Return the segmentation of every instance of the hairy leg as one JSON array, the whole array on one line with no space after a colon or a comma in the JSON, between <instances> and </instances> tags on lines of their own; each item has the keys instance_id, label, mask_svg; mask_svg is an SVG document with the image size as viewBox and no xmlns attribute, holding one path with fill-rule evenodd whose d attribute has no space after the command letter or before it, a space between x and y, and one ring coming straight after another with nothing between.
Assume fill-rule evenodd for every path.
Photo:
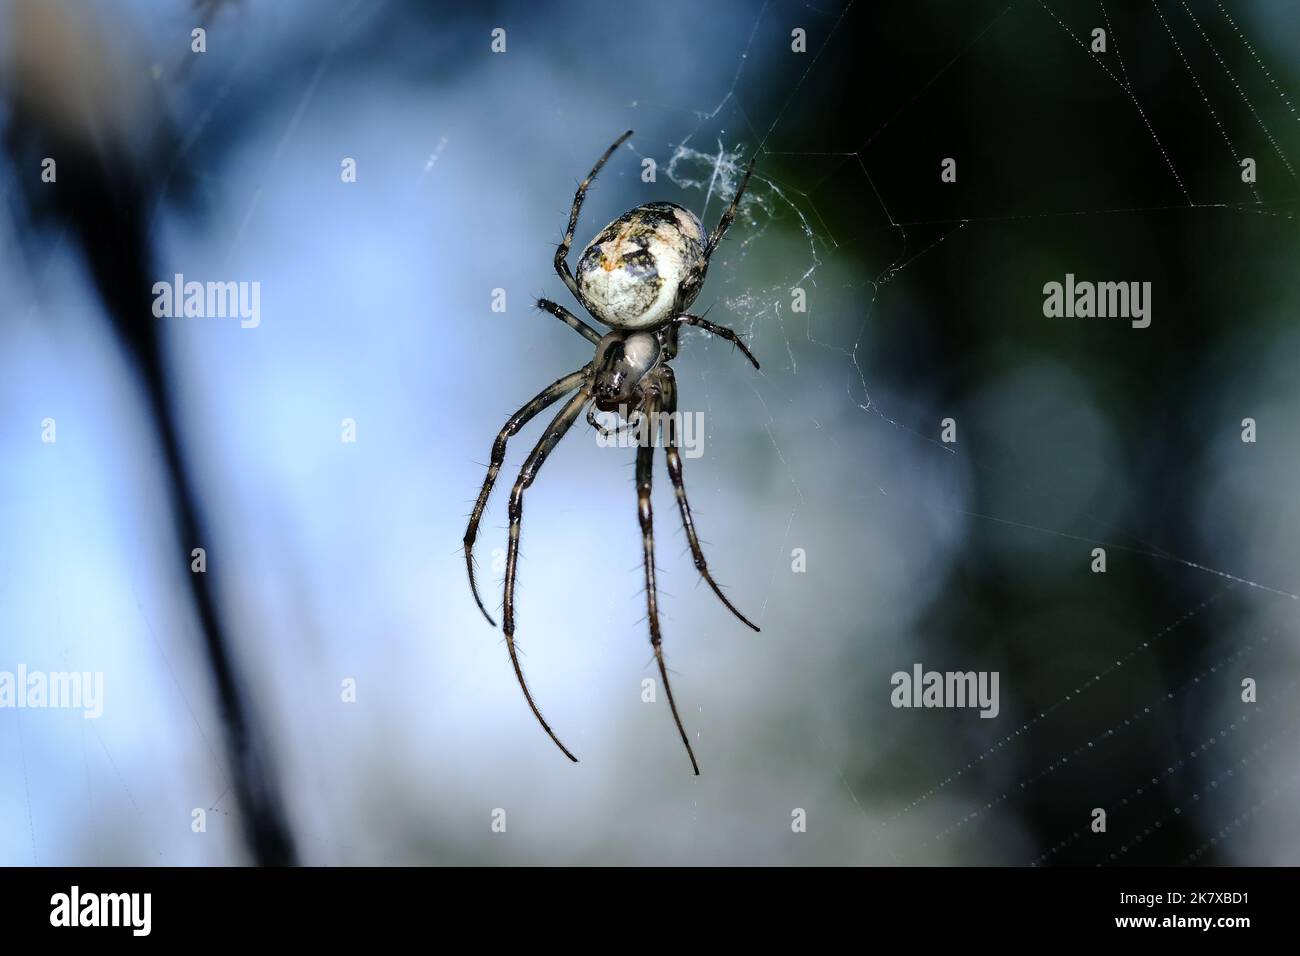
<instances>
[{"instance_id":1,"label":"hairy leg","mask_svg":"<svg viewBox=\"0 0 1300 956\"><path fill-rule=\"evenodd\" d=\"M529 706L539 723L559 748L571 760L577 763L577 758L563 745L542 715L532 696L522 672L514 639L515 625L514 598L524 491L532 484L545 460L580 415L590 396L588 386L584 385L566 404L549 426L526 460L512 490L509 505L510 522L504 595L504 617L503 628L511 661L517 678Z\"/></svg>"},{"instance_id":2,"label":"hairy leg","mask_svg":"<svg viewBox=\"0 0 1300 956\"><path fill-rule=\"evenodd\" d=\"M736 216L742 196L745 192L757 162L757 154L751 161L731 202L708 240L704 254L706 260L710 258Z\"/></svg>"},{"instance_id":3,"label":"hairy leg","mask_svg":"<svg viewBox=\"0 0 1300 956\"><path fill-rule=\"evenodd\" d=\"M685 314L677 317L674 321L680 325L685 325L697 328L728 341L739 348L756 369L760 367L758 361L738 334L729 328L719 325L701 317L690 314Z\"/></svg>"},{"instance_id":4,"label":"hairy leg","mask_svg":"<svg viewBox=\"0 0 1300 956\"><path fill-rule=\"evenodd\" d=\"M491 625L495 627L495 622L486 610L476 585L473 552L473 548L485 507L504 460L508 439L517 433L530 420L561 397L581 385L589 373L587 367L563 377L546 388L511 416L494 441L488 471L474 506L463 541L469 581L474 598L480 610Z\"/></svg>"},{"instance_id":5,"label":"hairy leg","mask_svg":"<svg viewBox=\"0 0 1300 956\"><path fill-rule=\"evenodd\" d=\"M621 145L634 133L629 129L609 147L596 163L588 175L579 185L574 198L565 235L555 254L554 267L568 289L579 302L583 301L567 261L567 257L572 243L581 208L590 184L617 148Z\"/></svg>"},{"instance_id":6,"label":"hairy leg","mask_svg":"<svg viewBox=\"0 0 1300 956\"><path fill-rule=\"evenodd\" d=\"M684 484L681 457L677 447L676 422L677 401L675 380L671 369L665 366L660 373L664 381L665 406L668 433L665 447L669 476L674 487L682 521L697 570L723 604L743 623L756 632L761 630L740 612L725 595L709 570L695 527Z\"/></svg>"},{"instance_id":7,"label":"hairy leg","mask_svg":"<svg viewBox=\"0 0 1300 956\"><path fill-rule=\"evenodd\" d=\"M539 308L552 314L568 325L593 344L599 345L602 337L600 333L584 322L562 306L544 298L540 298L536 303Z\"/></svg>"},{"instance_id":8,"label":"hairy leg","mask_svg":"<svg viewBox=\"0 0 1300 956\"><path fill-rule=\"evenodd\" d=\"M696 775L701 772L675 703L662 650L662 637L657 606L657 593L655 572L652 505L651 500L654 443L652 435L650 442L638 448L636 467L636 482L638 506L638 516L643 538L643 556L648 618L651 642L674 720ZM656 421L660 407L659 396L653 391L648 391L646 402L646 414L652 422Z\"/></svg>"}]
</instances>

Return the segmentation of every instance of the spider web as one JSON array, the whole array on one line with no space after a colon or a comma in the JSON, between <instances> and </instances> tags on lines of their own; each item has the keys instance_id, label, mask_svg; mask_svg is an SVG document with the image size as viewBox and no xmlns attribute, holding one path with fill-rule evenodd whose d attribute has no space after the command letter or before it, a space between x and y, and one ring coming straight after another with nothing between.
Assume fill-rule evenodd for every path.
<instances>
[{"instance_id":1,"label":"spider web","mask_svg":"<svg viewBox=\"0 0 1300 956\"><path fill-rule=\"evenodd\" d=\"M716 320L739 329L758 348L764 371L724 361L718 342L694 331L678 367L685 400L704 402L711 442L762 449L710 487L704 471L696 506L725 497L738 471L774 505L752 522L766 527L758 615L765 632L742 663L757 684L761 658L793 672L814 697L838 670L881 676L865 695L885 701L888 673L918 660L940 668L1000 667L1006 682L1002 720L916 721L930 715L874 709L828 689L828 703L795 701L783 674L764 684L762 741L790 734L814 775L770 784L772 792L815 810L813 831L835 833L814 858L859 859L912 863L951 859L1039 864L1070 858L1105 864L1132 861L1179 826L1196 836L1165 862L1258 861L1258 828L1295 802L1295 764L1294 574L1284 562L1244 563L1197 543L1156 541L1141 519L1088 506L1071 522L1055 523L1006 499L976 500L972 484L996 485L1032 504L1066 499L1070 483L1047 465L1008 462L988 444L941 441L937 424L947 405L923 379L905 387L890 375L885 332L915 318L934 262L968 262L1008 224L1113 225L1171 215L1207 236L1219 228L1269 227L1294 240L1296 97L1258 22L1222 4L1164 0L1136 5L996 0L962 12L968 22L933 36L914 68L871 96L877 114L809 130L805 118L826 94L828 75L887 18L861 1L764 0L742 10L730 45L699 50L724 61L718 81L687 106L638 99L629 105L641 135L629 148L658 162L662 183L711 224L730 200L751 157L760 164L704 292ZM994 58L992 44L1014 27L1058 51L1108 109L1105 131L1138 130L1133 142L1159 174L1136 201L1076 204L1068 190L952 210L912 209L892 149L975 67ZM952 595L928 575L928 560L956 575L967 539L1021 544L1023 564L1075 564L1095 546L1178 585L1178 608L1169 600L1096 650L1062 647L1060 663L1018 668L977 647L925 645L916 634L959 630L940 612ZM1140 13L1167 43L1173 71L1166 79L1199 108L1184 121L1233 167L1246 155L1271 159L1283 175L1230 194L1194 178L1190 150L1172 134L1122 17ZM324 31L332 41L302 77L262 160L268 171L280 164L292 133L337 65L333 58L366 20L352 4ZM789 587L791 549L807 544L824 596L887 598L862 610L850 625ZM842 546L838 564L823 559L836 542L808 537L839 515L851 532L880 522L882 537L900 550L897 571L878 554ZM1017 821L1040 812L1048 793L1081 765L1099 774L1079 806L1039 821L1033 841L1016 835ZM157 595L131 595L148 635L223 785L221 765L158 637L166 619L145 613ZM250 240L274 191L256 188L235 213L231 247ZM1135 743L1156 724L1188 728L1175 752L1156 762ZM141 809L105 738L77 723L84 755L101 752L132 808ZM440 130L431 137L411 181L431 189L450 137ZM1225 707L1244 665L1267 690L1251 711ZM32 742L18 740L32 859L40 862L27 772ZM980 115L996 113L988 74L974 74L967 107ZM1244 488L1215 488L1208 502L1241 515ZM1086 825L1092 805L1112 811L1113 834L1101 838ZM1110 35L1112 60L1088 53L1089 30L1101 25ZM456 681L444 676L444 686L420 689L420 700L453 695ZM1108 765L1141 763L1142 773L1111 780ZM807 52L792 54L789 30L807 28ZM1200 647L1185 643L1198 626L1219 637ZM211 117L200 112L185 142L188 149ZM791 306L795 287L813 300L806 314ZM230 803L227 793L202 794L212 810ZM1265 477L1284 487L1295 474L1274 468ZM880 636L876 618L888 620L898 633ZM67 526L62 554L79 551ZM1157 659L1165 660L1164 682L1151 676ZM834 712L834 721L816 720L817 706ZM808 793L828 779L835 794ZM910 536L932 543L909 552Z\"/></svg>"},{"instance_id":2,"label":"spider web","mask_svg":"<svg viewBox=\"0 0 1300 956\"><path fill-rule=\"evenodd\" d=\"M805 150L784 148L782 126L829 49L845 42L854 0L835 8L765 0L738 54L731 81L710 109L692 111L695 120L668 147L664 173L708 224L734 195L752 155L760 162L730 237L742 259L780 233L787 237L779 269L741 287L723 282L714 304L745 337L784 345L785 374L796 376L810 348L842 362L845 399L873 425L901 434L925 469L958 468L1050 500L1052 484L939 440L930 421L894 410L893 398L876 399L867 357L874 326L898 302L916 263L948 243L957 257L987 228L1014 221L1107 220L1185 210L1199 217L1227 215L1294 222L1298 180L1285 143L1298 116L1291 95L1235 13L1217 1L1197 10L1185 2L1151 2L1150 10L1181 65L1180 81L1190 84L1203 112L1194 122L1209 124L1235 169L1246 154L1240 119L1248 116L1252 143L1261 137L1291 182L1271 185L1267 199L1258 183L1245 184L1250 200L1205 199L1180 169L1182 158L1148 108L1155 91L1127 69L1125 37L1104 2L1077 5L1020 0L992 6L932 75L909 78L891 97L899 105L883 122L855 135L838 128ZM1089 801L1124 815L1114 837L1083 850L1079 843L1095 837L1085 818L1041 844L1041 852L1018 861L1036 866L1075 850L1100 864L1124 862L1172 825L1192 817L1203 841L1171 862L1194 863L1225 846L1231 859L1251 859L1251 848L1230 843L1256 818L1293 796L1300 775L1284 744L1300 716L1290 703L1295 676L1270 693L1270 703L1233 717L1220 705L1224 675L1243 665L1256 674L1279 659L1292 661L1282 626L1246 640L1223 639L1201 655L1178 652L1180 676L1159 693L1123 684L1128 672L1148 661L1229 595L1263 603L1262 619L1294 623L1300 593L1277 568L1264 579L1153 543L1106 520L1085 514L1086 533L977 510L944 494L934 505L999 533L1038 535L1048 547L1094 546L1185 571L1185 587L1205 595L1157 630L1140 634L1121 655L1059 696L1028 706L1011 730L956 744L953 755L923 763L912 778L933 783L901 794L891 809L865 806L872 798L841 762L830 768L861 817L862 838L895 863L942 859L943 848L998 827L998 814L1023 812L1045 781L1072 763L1105 761L1140 724L1195 708L1209 708L1187 752L1174 754L1133 788L1099 786ZM944 85L1001 26L1034 18L1043 43L1062 37L1114 105L1134 112L1181 201L899 221L889 207L890 182L872 177L872 147ZM822 216L828 163L859 173L883 220L878 229L897 250L881 259L873 278L826 277L845 250ZM772 581L790 553L792 531L809 502L782 436L803 389L766 376L754 390L776 466L791 490ZM777 107L766 122L754 120L759 85L781 71L758 67L759 37L797 22L810 27L806 68L775 86ZM789 307L791 290L827 281L863 291L865 305L859 317L836 316L834 335L822 332L826 316L796 317ZM1119 700L1115 718L1076 727L1080 699ZM1054 755L1017 770L1013 753L1030 737ZM1112 58L1089 53L1089 32L1104 26ZM785 182L764 169L775 160L796 174ZM905 496L906 489L880 480L875 489L883 496ZM1251 67L1249 76L1229 62L1231 43ZM703 375L697 383L712 408L711 381Z\"/></svg>"}]
</instances>

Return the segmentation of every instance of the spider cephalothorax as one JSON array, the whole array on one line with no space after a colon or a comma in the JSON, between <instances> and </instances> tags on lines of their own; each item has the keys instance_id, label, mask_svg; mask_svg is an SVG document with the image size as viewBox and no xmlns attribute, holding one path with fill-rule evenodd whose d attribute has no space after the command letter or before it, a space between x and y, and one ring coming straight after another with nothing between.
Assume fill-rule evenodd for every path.
<instances>
[{"instance_id":1,"label":"spider cephalothorax","mask_svg":"<svg viewBox=\"0 0 1300 956\"><path fill-rule=\"evenodd\" d=\"M472 594L485 617L495 626L479 595L475 581L473 547L486 503L503 463L507 441L544 408L573 393L525 461L509 498L509 531L504 590L504 631L511 662L530 708L549 736L571 760L576 760L547 724L531 695L521 669L515 643L514 597L524 493L547 457L586 408L589 423L604 430L594 419L595 409L639 415L657 424L663 412L665 456L695 566L726 607L749 627L759 630L730 603L710 574L695 529L685 491L676 430L677 393L670 362L677 354L679 327L694 326L734 343L757 368L759 364L734 331L686 312L698 294L712 256L736 214L753 169L752 161L716 228L708 235L696 215L672 202L654 202L637 207L606 226L580 254L576 279L566 261L588 186L615 150L633 134L630 129L605 152L575 193L566 234L555 255L554 266L570 292L595 319L613 330L603 335L560 305L542 298L537 305L560 319L597 347L593 362L553 383L511 416L494 441L488 472L474 506L463 542ZM696 774L700 770L675 705L662 652L655 577L651 494L653 453L658 438L655 424L637 451L636 480L651 642L672 713Z\"/></svg>"},{"instance_id":2,"label":"spider cephalothorax","mask_svg":"<svg viewBox=\"0 0 1300 956\"><path fill-rule=\"evenodd\" d=\"M615 332L607 333L600 341L593 364L593 391L595 408L607 412L615 412L622 408L629 411L639 404L642 382L657 369L665 351L658 334L654 332Z\"/></svg>"}]
</instances>

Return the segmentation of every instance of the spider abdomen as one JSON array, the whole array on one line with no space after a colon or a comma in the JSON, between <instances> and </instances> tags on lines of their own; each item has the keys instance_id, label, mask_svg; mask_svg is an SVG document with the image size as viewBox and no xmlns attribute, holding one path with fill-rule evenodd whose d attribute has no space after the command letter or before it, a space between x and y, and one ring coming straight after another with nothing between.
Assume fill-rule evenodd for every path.
<instances>
[{"instance_id":1,"label":"spider abdomen","mask_svg":"<svg viewBox=\"0 0 1300 956\"><path fill-rule=\"evenodd\" d=\"M575 279L584 302L594 317L615 329L651 329L673 317L674 310L688 308L698 292L699 284L682 288L692 268L703 258L706 236L701 222L691 211L671 202L654 202L635 208L608 225L587 246L579 257Z\"/></svg>"}]
</instances>

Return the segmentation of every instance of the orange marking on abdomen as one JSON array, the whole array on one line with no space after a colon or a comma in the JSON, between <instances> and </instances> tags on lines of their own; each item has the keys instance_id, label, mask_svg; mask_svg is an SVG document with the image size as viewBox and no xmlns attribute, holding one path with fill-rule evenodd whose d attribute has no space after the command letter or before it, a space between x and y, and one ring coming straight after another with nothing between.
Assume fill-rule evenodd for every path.
<instances>
[{"instance_id":1,"label":"orange marking on abdomen","mask_svg":"<svg viewBox=\"0 0 1300 956\"><path fill-rule=\"evenodd\" d=\"M631 225L627 225L624 229L613 241L614 246L612 254L608 255L602 250L601 267L607 272L612 271L616 268L621 257L621 249L623 244L627 239L631 231Z\"/></svg>"}]
</instances>

